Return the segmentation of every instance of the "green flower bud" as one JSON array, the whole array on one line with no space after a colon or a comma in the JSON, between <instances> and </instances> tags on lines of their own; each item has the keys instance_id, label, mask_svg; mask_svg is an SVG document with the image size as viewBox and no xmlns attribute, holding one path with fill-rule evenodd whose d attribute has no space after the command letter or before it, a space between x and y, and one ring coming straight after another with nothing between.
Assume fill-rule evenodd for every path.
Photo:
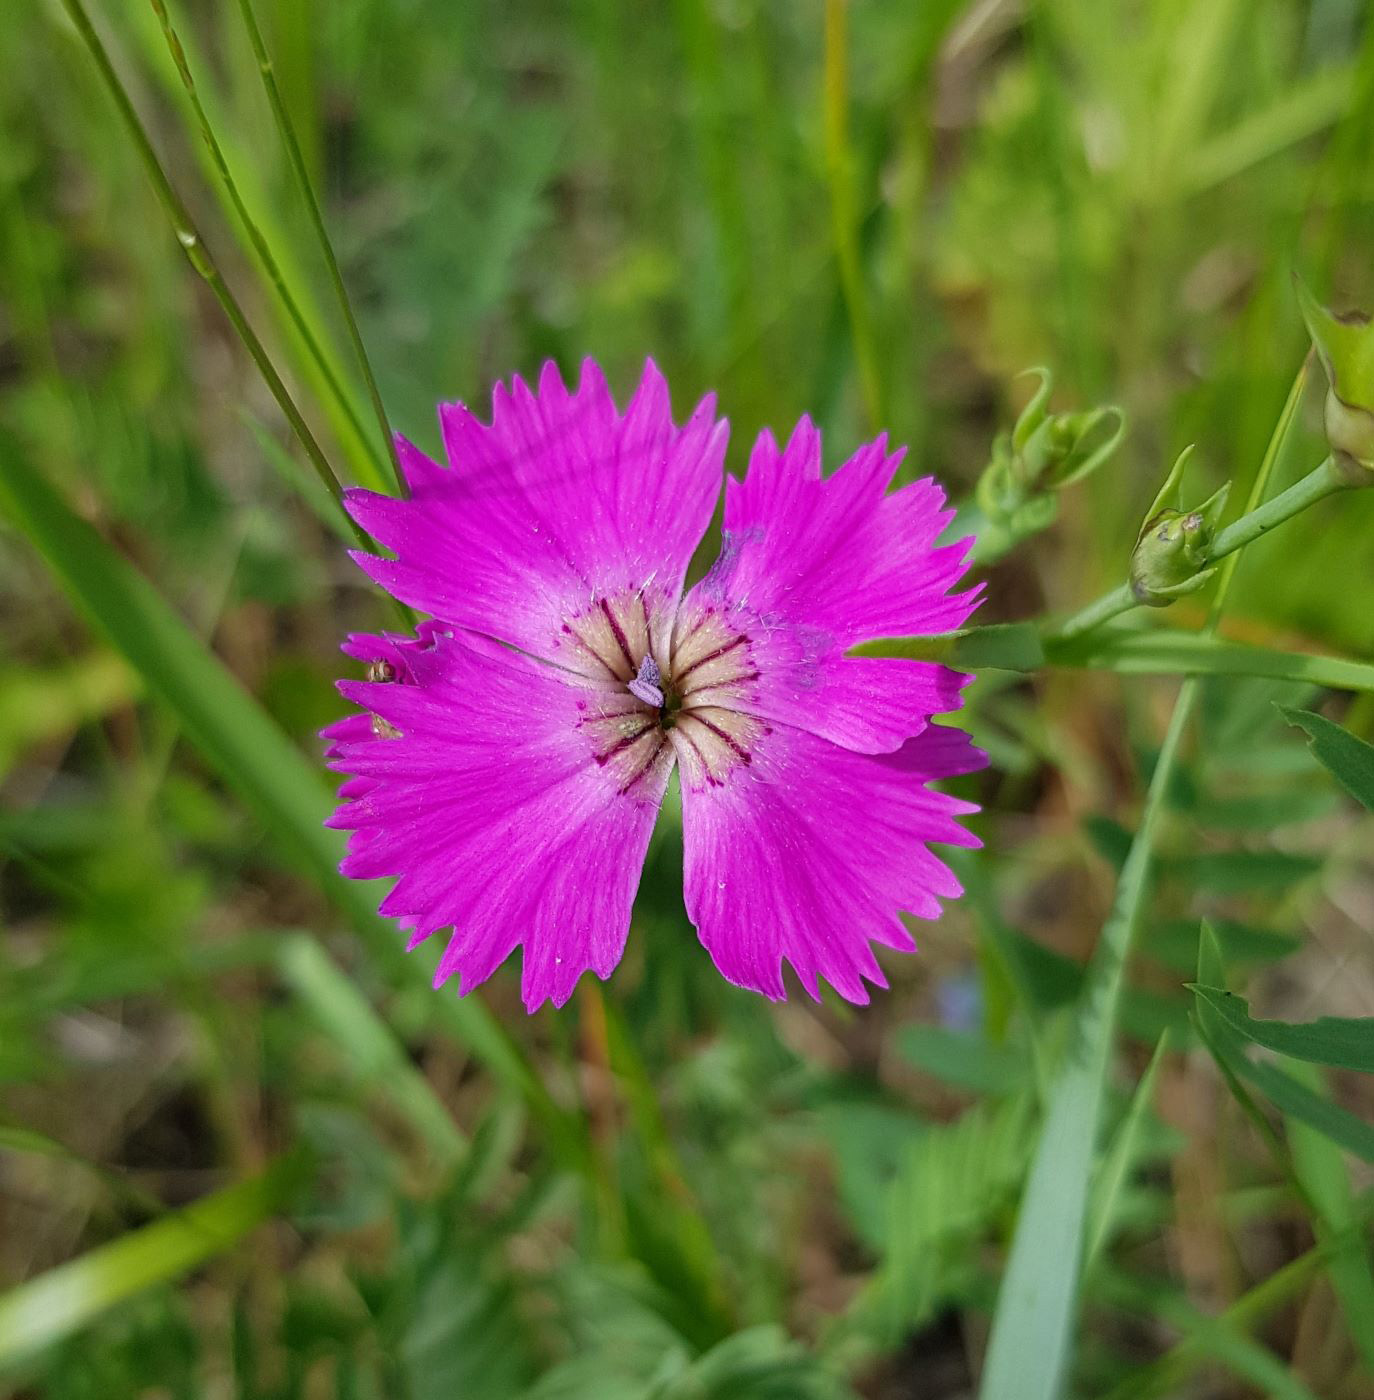
<instances>
[{"instance_id":1,"label":"green flower bud","mask_svg":"<svg viewBox=\"0 0 1374 1400\"><path fill-rule=\"evenodd\" d=\"M1041 383L1009 433L1000 433L994 441L990 461L978 483L974 499L984 519L986 556L997 557L1019 541L1050 526L1058 515L1057 492L1093 473L1115 452L1125 433L1124 413L1113 405L1079 412L1052 414L1046 409L1054 386L1050 370L1038 367L1024 373L1038 376ZM1104 441L1100 429L1105 422L1116 425Z\"/></svg>"},{"instance_id":2,"label":"green flower bud","mask_svg":"<svg viewBox=\"0 0 1374 1400\"><path fill-rule=\"evenodd\" d=\"M1130 588L1138 601L1147 606L1166 607L1177 598L1200 590L1211 578L1216 569L1208 566L1209 550L1229 492L1229 481L1199 507L1186 511L1178 504L1168 504L1171 497L1178 499L1183 470L1192 452L1191 446L1181 453L1155 500L1140 531L1130 562Z\"/></svg>"},{"instance_id":3,"label":"green flower bud","mask_svg":"<svg viewBox=\"0 0 1374 1400\"><path fill-rule=\"evenodd\" d=\"M1041 367L1023 372L1040 378L1039 386L1017 420L1010 435L1008 468L1015 483L1025 494L1062 489L1090 475L1114 453L1124 434L1124 414L1117 406L1107 405L1084 411L1056 414L1046 412L1053 389L1053 376L1048 369ZM1098 432L1099 426L1112 421L1116 428L1104 441Z\"/></svg>"},{"instance_id":4,"label":"green flower bud","mask_svg":"<svg viewBox=\"0 0 1374 1400\"><path fill-rule=\"evenodd\" d=\"M1374 485L1374 323L1368 315L1357 312L1338 314L1321 305L1302 282L1297 279L1297 291L1304 318L1327 375L1329 387L1324 407L1324 427L1333 455L1354 485Z\"/></svg>"}]
</instances>

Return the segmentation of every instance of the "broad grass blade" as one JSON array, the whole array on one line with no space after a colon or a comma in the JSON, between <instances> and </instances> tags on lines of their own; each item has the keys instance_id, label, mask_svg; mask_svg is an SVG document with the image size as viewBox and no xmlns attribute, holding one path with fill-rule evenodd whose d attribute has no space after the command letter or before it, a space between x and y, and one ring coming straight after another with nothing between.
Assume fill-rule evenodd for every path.
<instances>
[{"instance_id":1,"label":"broad grass blade","mask_svg":"<svg viewBox=\"0 0 1374 1400\"><path fill-rule=\"evenodd\" d=\"M0 503L48 562L77 606L142 675L149 689L175 712L190 741L245 799L281 845L307 871L365 939L372 954L400 976L427 977L426 961L404 954L394 930L376 914L375 889L339 876L342 837L322 825L334 802L321 775L226 668L141 576L30 467L11 438L0 436ZM478 1000L449 997L435 1000L445 1027L468 1045L496 1076L521 1092L550 1124L564 1120L515 1044Z\"/></svg>"},{"instance_id":2,"label":"broad grass blade","mask_svg":"<svg viewBox=\"0 0 1374 1400\"><path fill-rule=\"evenodd\" d=\"M151 1286L173 1280L204 1261L232 1248L244 1235L282 1210L301 1178L300 1158L283 1158L259 1177L240 1182L35 1278L0 1296L0 1367L8 1367L52 1343L75 1332L109 1308Z\"/></svg>"}]
</instances>

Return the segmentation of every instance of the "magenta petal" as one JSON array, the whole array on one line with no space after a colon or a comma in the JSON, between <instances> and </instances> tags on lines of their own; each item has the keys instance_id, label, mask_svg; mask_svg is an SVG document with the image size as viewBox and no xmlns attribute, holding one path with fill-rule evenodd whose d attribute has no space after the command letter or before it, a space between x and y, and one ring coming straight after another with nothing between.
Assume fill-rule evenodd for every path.
<instances>
[{"instance_id":1,"label":"magenta petal","mask_svg":"<svg viewBox=\"0 0 1374 1400\"><path fill-rule=\"evenodd\" d=\"M937 546L935 542L952 517L939 487L929 478L885 494L901 454L888 454L884 438L861 449L831 478L821 479L820 434L803 418L784 450L765 432L756 443L745 480L727 483L723 544L719 562L684 602L679 633L704 609L713 609L727 627L749 639L751 667L758 672L751 695L738 706L767 719L792 724L858 752L889 752L920 731L929 716L957 708L965 677L933 663L845 658L845 651L858 642L881 636L938 634L961 626L975 607L979 591L950 593L964 572L967 545Z\"/></svg>"},{"instance_id":2,"label":"magenta petal","mask_svg":"<svg viewBox=\"0 0 1374 1400\"><path fill-rule=\"evenodd\" d=\"M625 792L613 764L598 765L581 722L602 696L562 671L497 646L441 637L431 653L423 685L342 682L342 692L400 732L398 737L339 740L336 766L353 775L353 797L330 823L352 830L344 874L360 878L397 877L381 911L400 919L412 946L441 928L454 930L439 967L439 981L458 974L463 993L487 979L517 946L524 945L523 998L531 1011L547 999L561 1006L585 970L607 977L622 954L647 844L668 777L666 760Z\"/></svg>"},{"instance_id":3,"label":"magenta petal","mask_svg":"<svg viewBox=\"0 0 1374 1400\"><path fill-rule=\"evenodd\" d=\"M822 978L853 1003L869 1000L865 982L887 985L870 945L876 943L909 952L914 945L897 912L937 918L941 900L962 892L952 872L928 850L931 842L975 847L978 840L955 819L977 808L926 786L929 780L981 768L985 759L961 731L931 726L893 753L876 755L855 753L800 730L776 725L757 742L748 765L739 767L722 783L696 782L683 770L686 911L719 970L729 981L778 1000L785 996L781 964L789 962L813 998Z\"/></svg>"},{"instance_id":4,"label":"magenta petal","mask_svg":"<svg viewBox=\"0 0 1374 1400\"><path fill-rule=\"evenodd\" d=\"M357 522L396 557L354 556L373 579L403 601L446 621L505 640L538 656L551 657L566 617L593 598L648 589L675 603L690 559L709 523L719 491L727 429L715 416L713 398L705 399L681 429L674 426L666 382L651 361L624 413L618 411L599 368L587 360L578 389L569 392L552 363L543 368L537 392L518 379L495 390L492 423L483 424L462 404L443 405L440 417L450 470L439 467L407 443L401 452L412 495L403 501L364 491L347 492L346 505Z\"/></svg>"}]
</instances>

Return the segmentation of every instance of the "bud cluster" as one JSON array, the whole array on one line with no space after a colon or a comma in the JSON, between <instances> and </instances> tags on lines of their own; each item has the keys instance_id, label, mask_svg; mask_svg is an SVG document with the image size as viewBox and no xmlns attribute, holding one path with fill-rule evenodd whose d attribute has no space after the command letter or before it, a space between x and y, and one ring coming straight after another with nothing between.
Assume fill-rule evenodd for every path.
<instances>
[{"instance_id":1,"label":"bud cluster","mask_svg":"<svg viewBox=\"0 0 1374 1400\"><path fill-rule=\"evenodd\" d=\"M1094 472L1114 453L1124 436L1125 422L1121 409L1109 405L1078 412L1050 413L1047 406L1053 390L1053 377L1047 368L1025 371L1039 377L1039 386L1009 433L999 433L993 444L991 458L976 487L975 502L983 518L979 542L985 557L998 557L1023 539L1048 527L1056 519L1059 507L1057 493ZM1104 424L1114 425L1104 440L1101 430Z\"/></svg>"}]
</instances>

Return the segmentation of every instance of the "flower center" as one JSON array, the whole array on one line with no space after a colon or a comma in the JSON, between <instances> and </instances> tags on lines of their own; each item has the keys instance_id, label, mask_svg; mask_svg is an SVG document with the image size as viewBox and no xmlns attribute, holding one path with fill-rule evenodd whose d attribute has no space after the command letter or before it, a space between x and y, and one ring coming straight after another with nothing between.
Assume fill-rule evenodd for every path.
<instances>
[{"instance_id":1,"label":"flower center","mask_svg":"<svg viewBox=\"0 0 1374 1400\"><path fill-rule=\"evenodd\" d=\"M692 603L675 617L642 591L599 599L562 627L569 658L595 688L582 704L579 726L588 732L596 762L614 772L623 793L628 793L677 758L682 767L683 781L695 788L720 785L735 770L750 763L752 749L769 727L749 711L759 677L749 636L731 624L716 606Z\"/></svg>"}]
</instances>

